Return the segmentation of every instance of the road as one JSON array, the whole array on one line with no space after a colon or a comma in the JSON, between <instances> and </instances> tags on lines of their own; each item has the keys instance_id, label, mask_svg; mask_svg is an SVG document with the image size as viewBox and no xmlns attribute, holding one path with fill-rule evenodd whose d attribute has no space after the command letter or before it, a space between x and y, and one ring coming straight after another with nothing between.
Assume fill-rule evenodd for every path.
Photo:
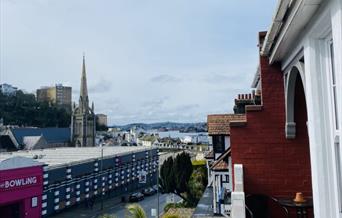
<instances>
[{"instance_id":1,"label":"road","mask_svg":"<svg viewBox=\"0 0 342 218\"><path fill-rule=\"evenodd\" d=\"M59 218L72 218L76 217L85 218L97 218L104 214L114 215L118 218L124 218L127 213L126 206L132 203L117 203L117 199L108 199L104 201L104 209L102 212L100 209L100 203L98 202L94 205L93 209L87 209L82 205L70 209L52 217ZM153 218L151 215L151 208L157 209L157 193L156 195L145 197L143 201L138 202L144 209L148 218ZM171 194L160 194L159 197L160 214L162 214L164 207L167 203L167 200ZM181 200L178 196L174 196L175 203Z\"/></svg>"},{"instance_id":2,"label":"road","mask_svg":"<svg viewBox=\"0 0 342 218\"><path fill-rule=\"evenodd\" d=\"M145 199L137 203L145 210L145 211L148 218L153 218L151 215L151 209L157 209L157 195L153 195L153 196L146 197ZM120 204L108 209L103 213L106 214L114 215L119 218L124 218L127 213L126 206L130 204L131 203L128 203L124 204ZM167 203L168 196L171 196L171 194L161 194L159 196L160 216L163 212L164 207ZM180 199L179 197L175 197L176 202L177 201L181 200ZM95 215L94 218L96 217Z\"/></svg>"}]
</instances>

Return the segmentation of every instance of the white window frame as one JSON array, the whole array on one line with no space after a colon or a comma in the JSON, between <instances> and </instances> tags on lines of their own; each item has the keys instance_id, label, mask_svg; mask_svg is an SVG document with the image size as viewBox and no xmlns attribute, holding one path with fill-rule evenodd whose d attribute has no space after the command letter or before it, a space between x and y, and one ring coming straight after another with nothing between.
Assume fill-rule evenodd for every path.
<instances>
[{"instance_id":1,"label":"white window frame","mask_svg":"<svg viewBox=\"0 0 342 218\"><path fill-rule=\"evenodd\" d=\"M341 127L340 123L341 119L341 115L339 113L339 104L338 100L339 96L339 91L338 76L336 70L336 58L333 39L331 33L326 39L326 64L328 94L329 98L328 100L329 104L329 112L331 133L331 140L333 148L332 149L334 153L334 161L336 177L335 180L337 181L335 182L338 191L337 195L338 199L338 204L339 216L342 217L342 152L340 139L341 137Z\"/></svg>"},{"instance_id":2,"label":"white window frame","mask_svg":"<svg viewBox=\"0 0 342 218\"><path fill-rule=\"evenodd\" d=\"M36 196L34 197L32 197L31 202L31 207L34 208L38 206L38 197Z\"/></svg>"}]
</instances>

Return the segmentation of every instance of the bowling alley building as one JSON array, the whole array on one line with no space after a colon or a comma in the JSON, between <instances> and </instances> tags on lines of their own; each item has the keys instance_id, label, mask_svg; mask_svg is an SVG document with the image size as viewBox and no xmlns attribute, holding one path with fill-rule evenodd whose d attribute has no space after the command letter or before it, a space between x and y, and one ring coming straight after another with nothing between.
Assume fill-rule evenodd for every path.
<instances>
[{"instance_id":1,"label":"bowling alley building","mask_svg":"<svg viewBox=\"0 0 342 218\"><path fill-rule=\"evenodd\" d=\"M103 147L103 151L100 147L85 147L83 148L61 148L1 153L0 158L0 213L2 217L23 217L28 218L45 217L62 211L75 205L83 203L90 199L98 199L102 194L104 198L116 197L124 195L132 191L155 185L157 181L158 153L157 149L151 148L147 149L142 147ZM143 179L138 175L147 174Z\"/></svg>"}]
</instances>

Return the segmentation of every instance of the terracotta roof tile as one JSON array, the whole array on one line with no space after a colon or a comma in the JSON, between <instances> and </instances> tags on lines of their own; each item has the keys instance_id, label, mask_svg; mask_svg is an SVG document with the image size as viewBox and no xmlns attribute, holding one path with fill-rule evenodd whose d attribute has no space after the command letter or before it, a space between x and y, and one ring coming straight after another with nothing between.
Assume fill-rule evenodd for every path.
<instances>
[{"instance_id":1,"label":"terracotta roof tile","mask_svg":"<svg viewBox=\"0 0 342 218\"><path fill-rule=\"evenodd\" d=\"M215 171L228 170L228 164L223 160L221 160L211 169Z\"/></svg>"},{"instance_id":2,"label":"terracotta roof tile","mask_svg":"<svg viewBox=\"0 0 342 218\"><path fill-rule=\"evenodd\" d=\"M229 126L230 121L246 121L246 119L245 114L215 114L213 115L208 115L207 121L208 127L208 134L211 135L230 135L230 124Z\"/></svg>"}]
</instances>

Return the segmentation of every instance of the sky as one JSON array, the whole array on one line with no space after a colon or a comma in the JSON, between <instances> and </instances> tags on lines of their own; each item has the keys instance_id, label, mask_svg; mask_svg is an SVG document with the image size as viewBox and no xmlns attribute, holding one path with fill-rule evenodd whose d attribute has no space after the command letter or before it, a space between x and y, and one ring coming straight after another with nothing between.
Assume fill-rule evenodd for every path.
<instances>
[{"instance_id":1,"label":"sky","mask_svg":"<svg viewBox=\"0 0 342 218\"><path fill-rule=\"evenodd\" d=\"M90 101L94 101L96 113L108 114L108 124L123 124L137 122L145 122L149 123L166 121L183 122L197 122L206 121L207 114L222 113L231 113L234 103L234 98L240 93L248 93L258 64L257 33L268 29L271 23L277 0L60 0L0 0L0 83L9 83L28 92L34 92L37 88L61 83L73 87L73 101L78 102L83 51L85 52L89 94Z\"/></svg>"}]
</instances>

